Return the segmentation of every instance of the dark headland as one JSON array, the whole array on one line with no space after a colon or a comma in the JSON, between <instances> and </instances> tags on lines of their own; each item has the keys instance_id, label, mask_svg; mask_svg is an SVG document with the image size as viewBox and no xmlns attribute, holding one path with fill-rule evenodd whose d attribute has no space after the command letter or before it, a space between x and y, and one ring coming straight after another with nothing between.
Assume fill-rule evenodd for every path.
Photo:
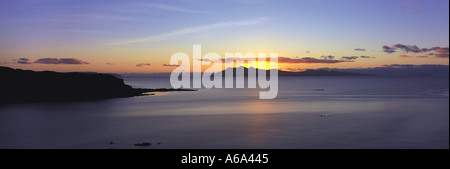
<instances>
[{"instance_id":1,"label":"dark headland","mask_svg":"<svg viewBox=\"0 0 450 169\"><path fill-rule=\"evenodd\" d=\"M137 89L125 84L123 79L121 79L112 75L95 73L61 73L49 71L38 72L29 70L23 70L4 67L0 67L0 104L26 103L33 102L66 101L75 101L92 100L112 98L140 96L147 95L146 93L153 92L180 91L193 91L189 89Z\"/></svg>"}]
</instances>

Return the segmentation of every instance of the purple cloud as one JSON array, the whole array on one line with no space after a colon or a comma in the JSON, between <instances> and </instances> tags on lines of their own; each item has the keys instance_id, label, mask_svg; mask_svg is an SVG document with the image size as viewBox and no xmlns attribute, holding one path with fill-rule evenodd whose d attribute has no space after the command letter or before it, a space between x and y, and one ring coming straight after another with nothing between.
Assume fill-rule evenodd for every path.
<instances>
[{"instance_id":1,"label":"purple cloud","mask_svg":"<svg viewBox=\"0 0 450 169\"><path fill-rule=\"evenodd\" d=\"M177 67L181 65L174 65L166 64L162 64L162 66L171 67Z\"/></svg>"},{"instance_id":2,"label":"purple cloud","mask_svg":"<svg viewBox=\"0 0 450 169\"><path fill-rule=\"evenodd\" d=\"M90 64L89 62L85 62L79 59L75 58L60 58L62 59L54 58L41 58L34 62L34 63L43 64L68 64L77 65L86 64Z\"/></svg>"},{"instance_id":3,"label":"purple cloud","mask_svg":"<svg viewBox=\"0 0 450 169\"><path fill-rule=\"evenodd\" d=\"M364 56L360 56L360 58L371 58L375 59L377 57Z\"/></svg>"},{"instance_id":4,"label":"purple cloud","mask_svg":"<svg viewBox=\"0 0 450 169\"><path fill-rule=\"evenodd\" d=\"M28 60L30 59L25 58L21 58L17 60L17 63L20 64L34 64Z\"/></svg>"},{"instance_id":5,"label":"purple cloud","mask_svg":"<svg viewBox=\"0 0 450 169\"><path fill-rule=\"evenodd\" d=\"M445 48L441 47L423 48L419 48L418 46L414 45L395 44L390 47L386 45L383 45L382 47L384 52L389 53L393 53L397 51L397 49L399 49L407 53L424 53L433 51L439 53L449 53L449 48L447 47Z\"/></svg>"},{"instance_id":6,"label":"purple cloud","mask_svg":"<svg viewBox=\"0 0 450 169\"><path fill-rule=\"evenodd\" d=\"M360 58L357 56L352 56L346 57L348 56L344 56L340 58L343 60L354 60Z\"/></svg>"},{"instance_id":7,"label":"purple cloud","mask_svg":"<svg viewBox=\"0 0 450 169\"><path fill-rule=\"evenodd\" d=\"M449 57L449 48L447 47L442 47L422 48L417 47L419 46L413 45L395 44L390 47L384 44L382 47L384 52L388 53L392 53L396 52L396 49L399 49L407 53L427 53L424 55L416 56L404 55L400 55L397 57L404 58L434 58L432 57L439 59L448 59Z\"/></svg>"},{"instance_id":8,"label":"purple cloud","mask_svg":"<svg viewBox=\"0 0 450 169\"><path fill-rule=\"evenodd\" d=\"M437 54L436 53L435 58L448 59L449 58L449 54L448 53L446 54Z\"/></svg>"},{"instance_id":9,"label":"purple cloud","mask_svg":"<svg viewBox=\"0 0 450 169\"><path fill-rule=\"evenodd\" d=\"M383 45L382 47L384 52L388 53L389 54L396 52L396 48L393 48L386 45Z\"/></svg>"},{"instance_id":10,"label":"purple cloud","mask_svg":"<svg viewBox=\"0 0 450 169\"><path fill-rule=\"evenodd\" d=\"M137 64L136 67L142 67L147 66L151 66L151 64L149 63L139 63L141 64Z\"/></svg>"}]
</instances>

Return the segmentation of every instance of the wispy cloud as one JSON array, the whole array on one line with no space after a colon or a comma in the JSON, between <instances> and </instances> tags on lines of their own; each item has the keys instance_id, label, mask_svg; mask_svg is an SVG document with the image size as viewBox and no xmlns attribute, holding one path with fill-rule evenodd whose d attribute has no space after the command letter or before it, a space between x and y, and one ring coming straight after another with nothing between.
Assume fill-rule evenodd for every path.
<instances>
[{"instance_id":1,"label":"wispy cloud","mask_svg":"<svg viewBox=\"0 0 450 169\"><path fill-rule=\"evenodd\" d=\"M384 44L382 47L384 52L389 53L389 54L397 52L397 49L407 53L426 53L426 54L418 56L404 55L400 55L397 57L404 58L429 58L448 59L449 57L449 47L441 47L421 48L417 47L419 46L413 45L395 44L390 47ZM436 52L434 53L428 53L430 52Z\"/></svg>"},{"instance_id":2,"label":"wispy cloud","mask_svg":"<svg viewBox=\"0 0 450 169\"><path fill-rule=\"evenodd\" d=\"M142 67L147 66L151 66L151 64L149 63L140 63L135 65L137 66L135 67Z\"/></svg>"},{"instance_id":3,"label":"wispy cloud","mask_svg":"<svg viewBox=\"0 0 450 169\"><path fill-rule=\"evenodd\" d=\"M59 32L74 33L83 33L98 34L108 34L113 32L102 31L92 30L75 29L53 29L55 30L51 30L49 31L55 32Z\"/></svg>"},{"instance_id":4,"label":"wispy cloud","mask_svg":"<svg viewBox=\"0 0 450 169\"><path fill-rule=\"evenodd\" d=\"M16 61L18 64L34 64L28 60L30 59L25 58L21 58Z\"/></svg>"},{"instance_id":5,"label":"wispy cloud","mask_svg":"<svg viewBox=\"0 0 450 169\"><path fill-rule=\"evenodd\" d=\"M377 57L364 56L360 56L360 58L366 58L371 59L369 58L374 59Z\"/></svg>"},{"instance_id":6,"label":"wispy cloud","mask_svg":"<svg viewBox=\"0 0 450 169\"><path fill-rule=\"evenodd\" d=\"M149 20L138 19L138 18L121 15L112 14L104 13L75 13L77 14L73 14L61 15L61 18L58 19L80 20L85 20L100 21L104 20L117 21L134 21L145 22L149 22Z\"/></svg>"},{"instance_id":7,"label":"wispy cloud","mask_svg":"<svg viewBox=\"0 0 450 169\"><path fill-rule=\"evenodd\" d=\"M396 48L387 46L388 45L383 45L382 48L383 48L383 52L385 52L389 54L396 52Z\"/></svg>"},{"instance_id":8,"label":"wispy cloud","mask_svg":"<svg viewBox=\"0 0 450 169\"><path fill-rule=\"evenodd\" d=\"M144 4L143 6L155 8L164 10L173 11L181 12L194 13L202 13L206 14L211 12L197 10L187 9L182 7L169 5L156 3L146 3L148 4Z\"/></svg>"},{"instance_id":9,"label":"wispy cloud","mask_svg":"<svg viewBox=\"0 0 450 169\"><path fill-rule=\"evenodd\" d=\"M19 21L24 22L51 22L74 23L86 23L113 22L153 22L153 20L139 18L125 15L121 14L107 13L79 13L62 12L58 13L51 13L51 15L38 15L30 17L24 18L15 19L12 21L17 22Z\"/></svg>"},{"instance_id":10,"label":"wispy cloud","mask_svg":"<svg viewBox=\"0 0 450 169\"><path fill-rule=\"evenodd\" d=\"M296 72L302 72L306 70L307 69L297 68L286 68L285 71Z\"/></svg>"},{"instance_id":11,"label":"wispy cloud","mask_svg":"<svg viewBox=\"0 0 450 169\"><path fill-rule=\"evenodd\" d=\"M342 55L341 60L354 60L360 58L357 56L343 56Z\"/></svg>"},{"instance_id":12,"label":"wispy cloud","mask_svg":"<svg viewBox=\"0 0 450 169\"><path fill-rule=\"evenodd\" d=\"M41 58L36 61L33 63L44 64L66 64L77 65L86 64L90 64L89 62L85 62L79 59L75 58L60 58L62 59L54 58Z\"/></svg>"},{"instance_id":13,"label":"wispy cloud","mask_svg":"<svg viewBox=\"0 0 450 169\"><path fill-rule=\"evenodd\" d=\"M425 55L414 56L408 55L400 55L397 57L402 58L428 58L443 59L447 59L449 58L449 54L429 53L431 54Z\"/></svg>"},{"instance_id":14,"label":"wispy cloud","mask_svg":"<svg viewBox=\"0 0 450 169\"><path fill-rule=\"evenodd\" d=\"M209 30L219 28L231 27L240 26L245 26L257 24L263 22L267 20L267 17L262 17L257 19L249 20L236 21L224 22L200 26L196 27L190 27L174 31L167 33L159 34L147 37L141 38L129 39L110 42L109 42L105 44L114 45L120 45L131 44L149 42L154 42L172 38L179 36L195 33Z\"/></svg>"},{"instance_id":15,"label":"wispy cloud","mask_svg":"<svg viewBox=\"0 0 450 169\"><path fill-rule=\"evenodd\" d=\"M388 53L392 53L396 52L397 49L399 49L407 53L411 52L412 53L421 53L430 52L434 51L438 53L449 53L449 48L447 47L441 47L423 48L419 48L418 46L414 45L395 44L390 47L384 44L382 47L384 52Z\"/></svg>"},{"instance_id":16,"label":"wispy cloud","mask_svg":"<svg viewBox=\"0 0 450 169\"><path fill-rule=\"evenodd\" d=\"M376 57L364 56L342 56L341 59L334 59L337 57L330 55L326 56L321 56L321 59L310 57L303 57L301 58L297 56L294 58L286 57L282 57L282 56L278 57L278 63L283 64L297 64L301 63L308 64L317 64L315 63L324 64L332 64L348 62L355 62L356 59L361 58L374 58ZM257 61L259 61L258 58L244 58L230 57L232 58L218 60L200 59L196 61L208 62L212 61L216 62L229 63L236 61L236 63L240 63L243 64L250 59Z\"/></svg>"},{"instance_id":17,"label":"wispy cloud","mask_svg":"<svg viewBox=\"0 0 450 169\"><path fill-rule=\"evenodd\" d=\"M169 67L179 67L181 65L176 65L166 64L162 64L162 66Z\"/></svg>"},{"instance_id":18,"label":"wispy cloud","mask_svg":"<svg viewBox=\"0 0 450 169\"><path fill-rule=\"evenodd\" d=\"M415 13L419 13L422 12L422 6L414 2L410 1L406 1L402 3L398 9L399 10L404 10L411 11Z\"/></svg>"}]
</instances>

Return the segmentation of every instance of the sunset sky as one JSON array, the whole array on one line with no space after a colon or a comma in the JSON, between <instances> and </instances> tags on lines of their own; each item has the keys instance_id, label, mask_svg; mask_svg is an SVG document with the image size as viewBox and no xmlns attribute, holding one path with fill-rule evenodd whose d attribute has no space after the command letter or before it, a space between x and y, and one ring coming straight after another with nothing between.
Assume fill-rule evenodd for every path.
<instances>
[{"instance_id":1,"label":"sunset sky","mask_svg":"<svg viewBox=\"0 0 450 169\"><path fill-rule=\"evenodd\" d=\"M202 45L202 53L216 52L225 57L224 53L230 52L279 53L281 70L298 70L314 68L363 68L394 64L449 64L449 0L443 0L291 0L182 0L128 1L98 0L94 1L56 0L1 0L0 5L0 65L15 68L37 70L70 71L89 71L115 73L145 73L170 72L176 67L163 64L169 64L171 55L177 52L184 52L192 56L193 45Z\"/></svg>"}]
</instances>

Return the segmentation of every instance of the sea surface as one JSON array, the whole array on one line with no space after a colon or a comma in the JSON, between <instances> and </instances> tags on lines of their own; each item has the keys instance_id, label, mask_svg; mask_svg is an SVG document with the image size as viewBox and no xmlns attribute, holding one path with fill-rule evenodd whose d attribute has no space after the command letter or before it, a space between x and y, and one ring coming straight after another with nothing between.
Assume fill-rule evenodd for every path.
<instances>
[{"instance_id":1,"label":"sea surface","mask_svg":"<svg viewBox=\"0 0 450 169\"><path fill-rule=\"evenodd\" d=\"M48 103L18 104L0 106L0 148L79 148L122 149L222 148L285 148L289 149L332 148L349 148L353 149L366 148L449 148L449 78L413 77L279 77L279 87L278 98L271 100L259 100L259 93L262 89L202 89L194 91L155 93L157 95L126 98L118 98L95 101ZM169 78L125 78L126 83L139 88L171 88ZM149 142L152 146L138 147L133 144Z\"/></svg>"}]
</instances>

